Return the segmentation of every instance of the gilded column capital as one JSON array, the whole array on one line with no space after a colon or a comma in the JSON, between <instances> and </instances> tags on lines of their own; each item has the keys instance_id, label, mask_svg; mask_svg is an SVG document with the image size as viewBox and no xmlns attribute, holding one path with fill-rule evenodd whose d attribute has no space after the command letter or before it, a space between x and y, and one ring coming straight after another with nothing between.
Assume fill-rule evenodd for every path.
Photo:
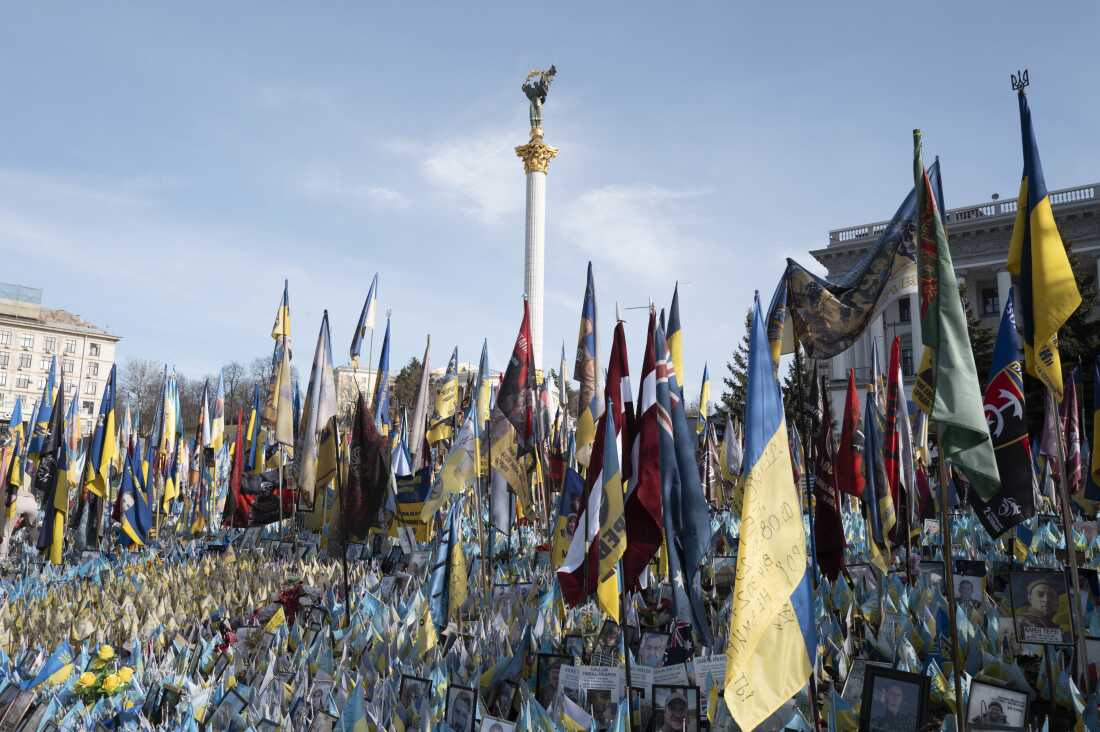
<instances>
[{"instance_id":1,"label":"gilded column capital","mask_svg":"<svg viewBox=\"0 0 1100 732\"><path fill-rule=\"evenodd\" d=\"M523 160L525 173L537 172L548 173L549 161L557 155L558 149L547 145L543 140L541 128L534 128L531 132L531 137L528 143L515 148L516 155Z\"/></svg>"}]
</instances>

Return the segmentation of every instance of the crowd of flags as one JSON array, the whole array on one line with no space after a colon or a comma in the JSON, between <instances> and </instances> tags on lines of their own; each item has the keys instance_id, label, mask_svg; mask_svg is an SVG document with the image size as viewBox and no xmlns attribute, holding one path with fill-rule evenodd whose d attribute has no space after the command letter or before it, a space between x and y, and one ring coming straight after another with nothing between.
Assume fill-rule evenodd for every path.
<instances>
[{"instance_id":1,"label":"crowd of flags","mask_svg":"<svg viewBox=\"0 0 1100 732\"><path fill-rule=\"evenodd\" d=\"M510 550L516 524L539 526L563 602L572 608L593 600L607 618L624 621L624 597L656 583L668 583L674 616L708 646L716 635L698 575L716 539L717 515L733 511L739 526L737 587L728 622L724 698L739 725L751 730L806 684L818 658L813 591L820 576L834 582L845 568L845 518L855 510L867 524L869 560L886 574L902 550L907 562L915 530L960 487L982 525L996 539L1033 517L1047 476L1058 476L1073 494L1100 499L1100 448L1089 449L1085 426L1100 439L1100 389L1088 421L1076 376L1064 381L1056 334L1082 301L1051 211L1026 96L1019 95L1025 165L1008 264L1015 286L1002 317L989 375L977 373L944 223L940 172L923 164L920 131L914 132L914 187L864 263L848 275L825 282L791 261L766 310L755 297L751 319L745 408L719 423L712 412L709 368L704 365L695 419L689 419L684 389L684 331L677 283L667 312L650 306L637 381L632 381L625 323L616 317L606 363L601 358L595 275L587 268L572 378L579 384L575 411L569 405L564 347L555 383L533 364L527 301L509 359L499 378L492 373L484 342L476 374L463 376L456 346L439 381L431 383L429 335L414 401L399 404L390 386L391 325L388 313L374 380L343 409L337 392L328 311L322 317L304 397L294 381L289 284L285 284L273 324L270 380L255 390L246 410L227 415L224 379L203 386L193 434L185 434L177 378L166 366L151 425L134 424L129 407L120 415L116 371L112 368L90 436L83 441L75 402L66 409L64 376L54 361L33 415L15 401L3 478L8 518L28 485L44 511L37 547L54 565L76 548L144 547L166 531L196 535L273 523L321 533L323 545L339 548L379 533L433 542L423 617L438 632L456 619L473 580L462 548L464 531L472 529L485 564ZM816 363L845 349L874 313L877 300L863 297L908 266L917 274L921 327L920 360L912 399L920 412L910 415L898 337L890 343L884 371L876 344L862 401L854 372L848 374L843 414L833 415L826 379L813 372L798 424L787 424L777 373L781 355L797 348ZM379 278L372 279L347 353L357 368L369 332L369 360L378 318ZM1047 426L1034 448L1025 419L1024 371L1047 388Z\"/></svg>"}]
</instances>

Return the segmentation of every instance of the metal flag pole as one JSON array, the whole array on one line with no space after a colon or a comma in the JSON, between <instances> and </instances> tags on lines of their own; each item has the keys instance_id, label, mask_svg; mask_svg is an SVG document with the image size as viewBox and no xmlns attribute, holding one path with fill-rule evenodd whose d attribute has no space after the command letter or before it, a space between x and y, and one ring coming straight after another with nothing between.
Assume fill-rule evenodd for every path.
<instances>
[{"instance_id":1,"label":"metal flag pole","mask_svg":"<svg viewBox=\"0 0 1100 732\"><path fill-rule=\"evenodd\" d=\"M1058 501L1060 508L1059 514L1065 539L1067 559L1070 570L1070 618L1074 649L1073 660L1074 679L1081 682L1088 665L1080 662L1086 657L1082 634L1080 630L1083 626L1079 617L1080 609L1080 597L1079 576L1075 543L1073 537L1073 524L1065 466L1065 435L1063 429L1057 429L1058 440L1059 492ZM1053 398L1046 400L1048 406L1052 406L1057 402Z\"/></svg>"},{"instance_id":2,"label":"metal flag pole","mask_svg":"<svg viewBox=\"0 0 1100 732\"><path fill-rule=\"evenodd\" d=\"M939 454L938 459L940 480L939 491L939 505L941 520L941 531L944 550L945 581L949 610L952 651L952 671L956 701L955 710L956 722L959 732L966 732L966 722L962 704L962 690L960 672L961 658L957 627L957 605L954 584L952 529L950 521L951 514L947 507L948 470L943 449L943 426L939 431Z\"/></svg>"},{"instance_id":3,"label":"metal flag pole","mask_svg":"<svg viewBox=\"0 0 1100 732\"><path fill-rule=\"evenodd\" d=\"M803 385L801 350L800 344L796 339L794 352L795 358L796 384L798 392L797 404L798 418L803 425L803 443L810 446L808 452L804 447L804 454L807 455L803 469L805 484L805 502L810 526L809 549L813 589L816 594L819 571L816 554L815 527L810 480L813 451L812 421L805 407L805 393ZM816 680L816 659L809 680L811 710L815 732L820 732L818 701L818 692Z\"/></svg>"}]
</instances>

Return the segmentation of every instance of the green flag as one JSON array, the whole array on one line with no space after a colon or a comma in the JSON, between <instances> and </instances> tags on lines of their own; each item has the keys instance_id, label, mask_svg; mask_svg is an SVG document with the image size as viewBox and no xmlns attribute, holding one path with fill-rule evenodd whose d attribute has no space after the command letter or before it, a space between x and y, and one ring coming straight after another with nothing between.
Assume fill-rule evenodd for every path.
<instances>
[{"instance_id":1,"label":"green flag","mask_svg":"<svg viewBox=\"0 0 1100 732\"><path fill-rule=\"evenodd\" d=\"M922 360L921 377L914 388L914 400L939 427L941 456L962 469L974 488L984 500L990 500L999 490L1000 478L984 412L984 406L947 237L921 156L921 132L914 130L914 172L918 206L916 234L922 340L925 350Z\"/></svg>"}]
</instances>

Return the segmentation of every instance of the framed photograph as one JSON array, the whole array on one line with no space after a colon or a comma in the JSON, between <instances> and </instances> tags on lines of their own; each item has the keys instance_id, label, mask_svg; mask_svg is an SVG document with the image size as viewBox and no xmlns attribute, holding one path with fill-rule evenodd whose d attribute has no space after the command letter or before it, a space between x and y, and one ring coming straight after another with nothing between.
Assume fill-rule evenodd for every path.
<instances>
[{"instance_id":1,"label":"framed photograph","mask_svg":"<svg viewBox=\"0 0 1100 732\"><path fill-rule=\"evenodd\" d=\"M309 732L333 732L339 728L339 718L327 712L318 710L314 714L311 724L309 728Z\"/></svg>"},{"instance_id":2,"label":"framed photograph","mask_svg":"<svg viewBox=\"0 0 1100 732\"><path fill-rule=\"evenodd\" d=\"M238 692L238 687L234 687L226 692L215 709L210 723L214 729L228 729L232 726L235 719L248 704L248 700Z\"/></svg>"},{"instance_id":3,"label":"framed photograph","mask_svg":"<svg viewBox=\"0 0 1100 732\"><path fill-rule=\"evenodd\" d=\"M925 546L939 546L942 542L941 529L939 519L924 519L921 535L921 543Z\"/></svg>"},{"instance_id":4,"label":"framed photograph","mask_svg":"<svg viewBox=\"0 0 1100 732\"><path fill-rule=\"evenodd\" d=\"M587 705L598 730L608 730L613 723L616 711L616 705L612 700L612 690L599 688L601 689L589 689L587 693Z\"/></svg>"},{"instance_id":5,"label":"framed photograph","mask_svg":"<svg viewBox=\"0 0 1100 732\"><path fill-rule=\"evenodd\" d=\"M1028 694L1002 686L974 680L971 684L966 713L969 728L977 732L981 730L1025 730L1028 708Z\"/></svg>"},{"instance_id":6,"label":"framed photograph","mask_svg":"<svg viewBox=\"0 0 1100 732\"><path fill-rule=\"evenodd\" d=\"M495 716L506 719L512 718L512 711L516 697L518 693L518 687L516 683L511 681L506 681L498 686L495 694L492 700L489 704L489 711Z\"/></svg>"},{"instance_id":7,"label":"framed photograph","mask_svg":"<svg viewBox=\"0 0 1100 732\"><path fill-rule=\"evenodd\" d=\"M1010 593L1016 638L1021 643L1071 645L1073 641L1070 626L1068 589L1065 574L1054 571L1011 572L1010 579Z\"/></svg>"},{"instance_id":8,"label":"framed photograph","mask_svg":"<svg viewBox=\"0 0 1100 732\"><path fill-rule=\"evenodd\" d=\"M476 704L476 691L472 688L450 685L447 690L445 713L445 721L457 732L473 732L474 727Z\"/></svg>"},{"instance_id":9,"label":"framed photograph","mask_svg":"<svg viewBox=\"0 0 1100 732\"><path fill-rule=\"evenodd\" d=\"M567 655L579 659L583 659L585 655L585 641L583 636L579 634L570 634L565 636L564 641L564 649Z\"/></svg>"},{"instance_id":10,"label":"framed photograph","mask_svg":"<svg viewBox=\"0 0 1100 732\"><path fill-rule=\"evenodd\" d=\"M558 654L539 653L537 657L536 678L536 696L539 703L546 709L550 709L558 689L561 667L571 665L573 661L573 656Z\"/></svg>"},{"instance_id":11,"label":"framed photograph","mask_svg":"<svg viewBox=\"0 0 1100 732\"><path fill-rule=\"evenodd\" d=\"M182 695L182 690L180 687L167 684L163 686L159 704L159 717L162 721L167 721L171 719L180 702Z\"/></svg>"},{"instance_id":12,"label":"framed photograph","mask_svg":"<svg viewBox=\"0 0 1100 732\"><path fill-rule=\"evenodd\" d=\"M214 663L211 674L211 679L215 681L221 679L224 672L230 661L228 654L224 653L219 654Z\"/></svg>"},{"instance_id":13,"label":"framed photograph","mask_svg":"<svg viewBox=\"0 0 1100 732\"><path fill-rule=\"evenodd\" d=\"M516 725L512 722L490 716L485 716L482 720L480 730L482 732L514 732Z\"/></svg>"},{"instance_id":14,"label":"framed photograph","mask_svg":"<svg viewBox=\"0 0 1100 732\"><path fill-rule=\"evenodd\" d=\"M616 666L620 664L623 656L622 643L622 628L612 620L605 620L597 637L591 656L590 665L605 666Z\"/></svg>"},{"instance_id":15,"label":"framed photograph","mask_svg":"<svg viewBox=\"0 0 1100 732\"><path fill-rule=\"evenodd\" d=\"M934 560L921 560L918 565L920 574L928 576L928 581L931 586L938 588L942 591L945 587L945 566L942 561Z\"/></svg>"},{"instance_id":16,"label":"framed photograph","mask_svg":"<svg viewBox=\"0 0 1100 732\"><path fill-rule=\"evenodd\" d=\"M684 730L688 732L697 732L699 728L699 688L692 686L653 685L653 719L652 728L661 732L676 730Z\"/></svg>"},{"instance_id":17,"label":"framed photograph","mask_svg":"<svg viewBox=\"0 0 1100 732\"><path fill-rule=\"evenodd\" d=\"M985 577L965 574L953 574L953 580L956 602L965 607L981 604L985 591Z\"/></svg>"},{"instance_id":18,"label":"framed photograph","mask_svg":"<svg viewBox=\"0 0 1100 732\"><path fill-rule=\"evenodd\" d=\"M399 699L402 707L409 710L417 710L421 707L423 700L430 697L431 687L431 682L428 678L416 677L402 674L399 689Z\"/></svg>"},{"instance_id":19,"label":"framed photograph","mask_svg":"<svg viewBox=\"0 0 1100 732\"><path fill-rule=\"evenodd\" d=\"M871 564L863 563L847 565L847 569L852 579L853 583L859 583L865 588L877 587L877 577L874 569Z\"/></svg>"},{"instance_id":20,"label":"framed photograph","mask_svg":"<svg viewBox=\"0 0 1100 732\"><path fill-rule=\"evenodd\" d=\"M859 732L919 732L924 718L928 694L928 676L920 675L877 666L867 666L865 674L860 716Z\"/></svg>"},{"instance_id":21,"label":"framed photograph","mask_svg":"<svg viewBox=\"0 0 1100 732\"><path fill-rule=\"evenodd\" d=\"M671 634L666 632L652 631L647 631L643 633L636 661L641 665L657 668L663 665L666 650Z\"/></svg>"}]
</instances>

